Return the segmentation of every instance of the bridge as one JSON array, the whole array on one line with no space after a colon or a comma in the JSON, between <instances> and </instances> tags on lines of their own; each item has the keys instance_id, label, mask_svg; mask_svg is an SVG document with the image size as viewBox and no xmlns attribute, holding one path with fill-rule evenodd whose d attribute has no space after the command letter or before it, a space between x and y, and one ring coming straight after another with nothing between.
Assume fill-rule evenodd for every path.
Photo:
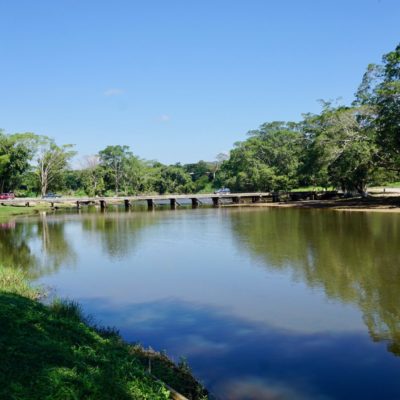
<instances>
[{"instance_id":1,"label":"bridge","mask_svg":"<svg viewBox=\"0 0 400 400\"><path fill-rule=\"evenodd\" d=\"M218 194L214 193L194 194L143 195L131 196L99 197L60 197L38 198L17 198L10 200L3 200L0 205L23 206L27 207L39 204L47 204L53 208L57 208L61 205L69 205L78 209L83 206L94 205L99 206L101 210L105 210L109 205L124 205L125 209L129 210L135 202L146 203L149 210L153 210L159 205L164 205L169 203L171 209L175 209L183 204L182 202L191 204L194 209L203 204L209 204L215 207L219 207L224 204L235 204L248 203L269 202L292 201L324 199L326 200L336 198L343 195L335 191L306 191L304 192L262 192L240 193Z\"/></svg>"}]
</instances>

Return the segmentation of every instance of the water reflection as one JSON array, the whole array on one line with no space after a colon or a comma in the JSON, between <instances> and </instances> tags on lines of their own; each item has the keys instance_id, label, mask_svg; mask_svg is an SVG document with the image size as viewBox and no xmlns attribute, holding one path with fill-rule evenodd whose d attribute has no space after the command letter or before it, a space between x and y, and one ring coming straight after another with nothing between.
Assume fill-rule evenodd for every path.
<instances>
[{"instance_id":1,"label":"water reflection","mask_svg":"<svg viewBox=\"0 0 400 400\"><path fill-rule=\"evenodd\" d=\"M156 220L153 216L143 213L134 218L131 213L120 213L100 214L90 209L87 213L67 214L59 213L59 215L43 213L34 218L30 217L11 220L0 225L0 265L21 268L27 271L32 278L37 278L57 272L62 266L69 268L77 264L77 251L80 252L85 245L96 245L98 239L101 244L103 254L111 258L122 258L133 252L136 244L140 238L139 231ZM77 243L79 249L75 249L72 243L76 238L82 238L82 230L85 235L84 240Z\"/></svg>"},{"instance_id":2,"label":"water reflection","mask_svg":"<svg viewBox=\"0 0 400 400\"><path fill-rule=\"evenodd\" d=\"M12 223L3 224L0 228L0 264L4 266L11 267L30 268L34 269L36 265L36 258L32 253L29 242L35 235L33 226L28 226L21 224L16 224L15 221Z\"/></svg>"},{"instance_id":3,"label":"water reflection","mask_svg":"<svg viewBox=\"0 0 400 400\"><path fill-rule=\"evenodd\" d=\"M155 223L160 218L154 213L146 213L117 212L113 213L109 213L85 215L82 216L82 228L86 233L90 234L92 241L96 236L100 240L102 249L104 254L111 258L116 258L120 259L125 257L134 251L141 237L141 230L147 226Z\"/></svg>"},{"instance_id":4,"label":"water reflection","mask_svg":"<svg viewBox=\"0 0 400 400\"><path fill-rule=\"evenodd\" d=\"M31 278L35 278L54 273L59 270L61 266L68 264L73 265L76 259L74 250L72 249L66 236L65 225L53 220L44 213L36 219L27 219L16 221L0 228L0 264L8 267L25 269Z\"/></svg>"},{"instance_id":5,"label":"water reflection","mask_svg":"<svg viewBox=\"0 0 400 400\"><path fill-rule=\"evenodd\" d=\"M156 342L159 349L165 349L172 355L186 355L197 376L203 380L217 398L234 400L257 399L303 400L308 399L396 399L400 397L397 359L382 349L380 345L370 341L367 334L322 332L301 334L261 323L252 323L244 319L240 319L216 309L167 299L161 301L122 306L116 306L104 297L83 301L85 308L91 309L98 320L105 324L116 324L125 338L132 341L138 341L147 346L153 346Z\"/></svg>"},{"instance_id":6,"label":"water reflection","mask_svg":"<svg viewBox=\"0 0 400 400\"><path fill-rule=\"evenodd\" d=\"M395 354L400 356L400 215L394 214L332 212L324 210L275 210L263 212L241 212L231 213L232 230L237 238L237 244L262 260L268 269L290 269L296 279L300 279L312 287L322 286L327 296L344 302L355 303L362 310L365 323L373 340L387 340L389 350Z\"/></svg>"},{"instance_id":7,"label":"water reflection","mask_svg":"<svg viewBox=\"0 0 400 400\"><path fill-rule=\"evenodd\" d=\"M322 210L254 210L199 209L187 211L125 212L83 212L72 214L45 215L35 218L24 218L0 228L0 264L23 267L42 282L55 287L59 295L76 299L100 322L120 328L125 338L166 350L175 357L187 356L194 370L213 391L225 399L261 399L400 398L400 382L396 378L400 360L391 354L400 354L400 255L398 251L400 236L400 215L388 214L341 213Z\"/></svg>"}]
</instances>

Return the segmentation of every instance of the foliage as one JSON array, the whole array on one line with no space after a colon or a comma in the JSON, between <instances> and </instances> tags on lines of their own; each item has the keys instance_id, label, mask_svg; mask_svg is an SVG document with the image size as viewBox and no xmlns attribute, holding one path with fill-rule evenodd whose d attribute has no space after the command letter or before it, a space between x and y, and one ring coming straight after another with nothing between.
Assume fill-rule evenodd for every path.
<instances>
[{"instance_id":1,"label":"foliage","mask_svg":"<svg viewBox=\"0 0 400 400\"><path fill-rule=\"evenodd\" d=\"M246 141L237 143L235 148L231 152L229 160L225 161L221 168L221 172L217 181L222 186L227 186L236 191L255 191L260 190L267 191L283 189L287 190L297 185L298 181L297 175L300 164L301 144L302 139L297 124L292 123L274 122L264 124L257 130L249 132L250 138Z\"/></svg>"},{"instance_id":2,"label":"foliage","mask_svg":"<svg viewBox=\"0 0 400 400\"><path fill-rule=\"evenodd\" d=\"M307 144L305 153L304 172L313 184L338 187L345 191L357 190L360 194L364 192L374 170L377 147L375 143L375 131L365 122L368 118L370 111L367 107L334 107L329 103L324 103L323 111L318 115L306 114L303 124L303 133Z\"/></svg>"},{"instance_id":3,"label":"foliage","mask_svg":"<svg viewBox=\"0 0 400 400\"><path fill-rule=\"evenodd\" d=\"M68 144L59 146L52 139L45 137L40 138L37 160L36 172L38 179L41 195L44 196L49 189L57 189L64 178L64 174L67 169L69 161L76 153L76 152L72 150L73 145Z\"/></svg>"},{"instance_id":4,"label":"foliage","mask_svg":"<svg viewBox=\"0 0 400 400\"><path fill-rule=\"evenodd\" d=\"M114 146L108 146L103 150L99 152L99 158L100 164L103 169L106 182L109 186L114 189L116 195L118 195L121 187L124 186L126 180L127 170L128 161L133 155L128 146L123 146L118 145Z\"/></svg>"},{"instance_id":5,"label":"foliage","mask_svg":"<svg viewBox=\"0 0 400 400\"><path fill-rule=\"evenodd\" d=\"M174 165L170 166L164 166L160 167L160 178L155 183L155 188L157 192L161 194L168 193L188 193L193 191L194 187L191 177L180 165Z\"/></svg>"},{"instance_id":6,"label":"foliage","mask_svg":"<svg viewBox=\"0 0 400 400\"><path fill-rule=\"evenodd\" d=\"M34 300L40 297L40 291L37 289L30 286L27 281L27 274L21 269L17 269L9 267L5 267L0 265L0 292L11 293L26 297Z\"/></svg>"},{"instance_id":7,"label":"foliage","mask_svg":"<svg viewBox=\"0 0 400 400\"><path fill-rule=\"evenodd\" d=\"M384 55L382 61L383 65L369 65L356 95L356 103L370 105L374 110L374 117L372 121L373 126L377 134L377 143L380 149L379 156L379 163L388 169L400 170L400 43L395 50Z\"/></svg>"},{"instance_id":8,"label":"foliage","mask_svg":"<svg viewBox=\"0 0 400 400\"><path fill-rule=\"evenodd\" d=\"M30 133L7 135L2 131L0 129L0 192L5 192L14 191L21 184L24 173L28 171L29 167L29 163L34 154L35 148L35 135Z\"/></svg>"}]
</instances>

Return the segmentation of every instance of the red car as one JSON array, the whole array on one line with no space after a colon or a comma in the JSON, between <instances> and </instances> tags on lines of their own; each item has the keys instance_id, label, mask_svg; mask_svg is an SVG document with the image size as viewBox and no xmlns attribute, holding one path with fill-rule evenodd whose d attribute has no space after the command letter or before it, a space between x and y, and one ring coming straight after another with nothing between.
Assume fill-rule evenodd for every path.
<instances>
[{"instance_id":1,"label":"red car","mask_svg":"<svg viewBox=\"0 0 400 400\"><path fill-rule=\"evenodd\" d=\"M15 197L14 193L1 193L0 196L0 200L5 200L14 199Z\"/></svg>"}]
</instances>

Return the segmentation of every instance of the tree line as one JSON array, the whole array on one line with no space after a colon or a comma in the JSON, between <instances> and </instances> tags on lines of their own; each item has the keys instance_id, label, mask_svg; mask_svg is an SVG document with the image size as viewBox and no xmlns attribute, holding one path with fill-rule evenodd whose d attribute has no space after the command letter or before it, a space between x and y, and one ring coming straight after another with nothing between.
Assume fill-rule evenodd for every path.
<instances>
[{"instance_id":1,"label":"tree line","mask_svg":"<svg viewBox=\"0 0 400 400\"><path fill-rule=\"evenodd\" d=\"M29 133L7 134L0 130L0 192L15 191L27 194L45 194L49 191L62 191L68 193L92 195L156 193L183 193L207 191L224 186L236 191L276 191L308 186L340 189L344 191L355 191L364 194L369 185L378 185L398 179L400 168L400 43L394 50L384 55L380 64L369 64L351 105L337 105L332 102L323 102L320 114L305 113L302 120L298 122L273 121L262 124L258 129L249 131L247 139L236 143L229 154L220 154L212 162L201 161L191 164L165 165L156 161L143 160L134 154L128 146L114 145L108 146L95 155L85 157L79 168L71 168L70 161L77 154L72 145L58 145L50 138Z\"/></svg>"},{"instance_id":2,"label":"tree line","mask_svg":"<svg viewBox=\"0 0 400 400\"><path fill-rule=\"evenodd\" d=\"M49 138L31 133L15 134L6 134L0 130L0 192L16 192L20 195L31 196L44 195L49 192L60 191L64 193L93 196L121 194L132 195L143 193L188 193L206 190L212 190L212 185L219 163L202 161L192 164L185 164L165 165L159 162L144 160L134 155L128 146L114 145L108 146L95 155L83 157L78 168L71 168L71 160L76 154L73 144L59 145Z\"/></svg>"},{"instance_id":3,"label":"tree line","mask_svg":"<svg viewBox=\"0 0 400 400\"><path fill-rule=\"evenodd\" d=\"M370 64L363 77L352 104L348 106L336 106L330 102L322 102L322 111L318 114L304 114L301 122L272 122L261 125L259 129L250 131L248 139L235 144L229 158L222 166L219 182L239 191L291 189L300 186L314 186L339 188L345 191L357 191L363 194L369 185L386 183L398 179L400 168L400 44L395 50L384 55L381 64Z\"/></svg>"}]
</instances>

